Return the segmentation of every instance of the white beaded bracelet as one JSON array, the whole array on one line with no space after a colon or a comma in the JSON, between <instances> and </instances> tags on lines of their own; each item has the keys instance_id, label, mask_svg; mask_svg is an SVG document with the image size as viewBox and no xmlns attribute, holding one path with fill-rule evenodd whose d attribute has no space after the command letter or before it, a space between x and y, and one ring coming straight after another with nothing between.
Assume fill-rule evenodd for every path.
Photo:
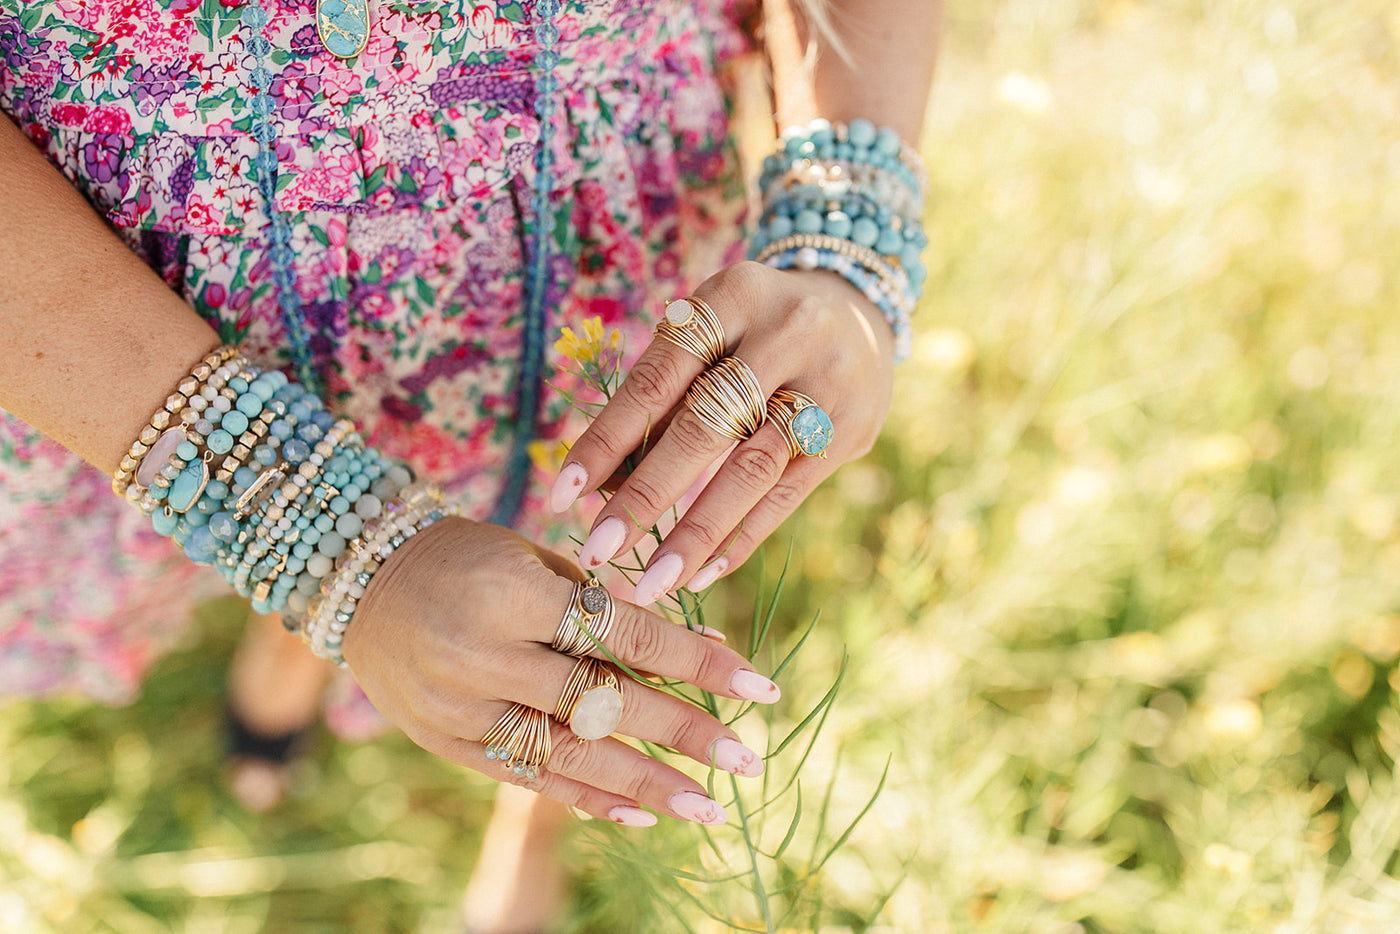
<instances>
[{"instance_id":1,"label":"white beaded bracelet","mask_svg":"<svg viewBox=\"0 0 1400 934\"><path fill-rule=\"evenodd\" d=\"M372 577L392 553L409 538L446 516L457 514L457 508L443 505L440 491L430 484L412 484L403 490L395 500L385 504L383 514L365 523L364 529L346 548L336 560L332 572L323 580L320 593L309 601L305 618L293 626L316 655L344 667L345 662L340 652L343 636Z\"/></svg>"}]
</instances>

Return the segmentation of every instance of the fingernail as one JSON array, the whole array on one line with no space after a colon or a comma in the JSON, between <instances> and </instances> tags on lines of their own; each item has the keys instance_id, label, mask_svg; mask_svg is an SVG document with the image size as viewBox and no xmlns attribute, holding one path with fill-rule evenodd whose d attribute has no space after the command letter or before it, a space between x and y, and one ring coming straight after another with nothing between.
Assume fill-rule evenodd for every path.
<instances>
[{"instance_id":1,"label":"fingernail","mask_svg":"<svg viewBox=\"0 0 1400 934\"><path fill-rule=\"evenodd\" d=\"M576 500L587 482L587 473L579 463L571 463L562 469L553 486L550 495L550 507L556 513L560 513L568 509Z\"/></svg>"},{"instance_id":2,"label":"fingernail","mask_svg":"<svg viewBox=\"0 0 1400 934\"><path fill-rule=\"evenodd\" d=\"M704 637L723 643L728 641L725 633L717 629L702 624L698 626L693 630Z\"/></svg>"},{"instance_id":3,"label":"fingernail","mask_svg":"<svg viewBox=\"0 0 1400 934\"><path fill-rule=\"evenodd\" d=\"M677 553L667 553L654 561L642 576L636 586L634 600L635 605L644 607L652 604L675 585L683 568L683 559Z\"/></svg>"},{"instance_id":4,"label":"fingernail","mask_svg":"<svg viewBox=\"0 0 1400 934\"><path fill-rule=\"evenodd\" d=\"M781 696L780 690L774 682L754 671L741 669L734 672L730 680L730 688L739 697L759 703L775 703Z\"/></svg>"},{"instance_id":5,"label":"fingernail","mask_svg":"<svg viewBox=\"0 0 1400 934\"><path fill-rule=\"evenodd\" d=\"M622 521L615 516L604 519L592 532L585 541L580 553L580 561L583 567L593 570L615 557L622 547L626 536L626 529Z\"/></svg>"},{"instance_id":6,"label":"fingernail","mask_svg":"<svg viewBox=\"0 0 1400 934\"><path fill-rule=\"evenodd\" d=\"M706 796L692 792L681 792L671 796L668 803L672 811L682 819L707 825L719 825L727 822L727 813L721 805Z\"/></svg>"},{"instance_id":7,"label":"fingernail","mask_svg":"<svg viewBox=\"0 0 1400 934\"><path fill-rule=\"evenodd\" d=\"M720 557L700 569L687 584L687 589L697 593L712 584L729 568L729 560L725 557Z\"/></svg>"},{"instance_id":8,"label":"fingernail","mask_svg":"<svg viewBox=\"0 0 1400 934\"><path fill-rule=\"evenodd\" d=\"M738 742L728 738L721 738L713 744L711 754L713 764L718 768L734 774L746 777L755 777L763 773L765 766L763 760L757 753Z\"/></svg>"},{"instance_id":9,"label":"fingernail","mask_svg":"<svg viewBox=\"0 0 1400 934\"><path fill-rule=\"evenodd\" d=\"M653 826L658 822L658 818L653 814L637 807L618 805L608 810L608 818L621 825L632 827L648 827Z\"/></svg>"}]
</instances>

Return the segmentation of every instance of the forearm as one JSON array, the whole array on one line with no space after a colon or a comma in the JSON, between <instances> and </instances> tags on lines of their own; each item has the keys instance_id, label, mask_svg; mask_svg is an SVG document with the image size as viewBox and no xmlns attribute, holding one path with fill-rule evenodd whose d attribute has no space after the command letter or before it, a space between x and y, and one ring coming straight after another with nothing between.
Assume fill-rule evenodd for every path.
<instances>
[{"instance_id":1,"label":"forearm","mask_svg":"<svg viewBox=\"0 0 1400 934\"><path fill-rule=\"evenodd\" d=\"M895 129L905 141L918 142L931 85L941 27L942 0L823 0L822 5L844 55L833 47L831 39L809 21L799 0L769 4L765 25L774 71L778 123L783 127L821 117L838 123L861 118Z\"/></svg>"},{"instance_id":2,"label":"forearm","mask_svg":"<svg viewBox=\"0 0 1400 934\"><path fill-rule=\"evenodd\" d=\"M0 408L15 414L103 471L112 473L151 413L201 356L219 343L213 330L113 234L65 178L36 150L10 120L0 114L0 269L5 270L4 288L0 288L0 332L6 336L6 361L0 369Z\"/></svg>"}]
</instances>

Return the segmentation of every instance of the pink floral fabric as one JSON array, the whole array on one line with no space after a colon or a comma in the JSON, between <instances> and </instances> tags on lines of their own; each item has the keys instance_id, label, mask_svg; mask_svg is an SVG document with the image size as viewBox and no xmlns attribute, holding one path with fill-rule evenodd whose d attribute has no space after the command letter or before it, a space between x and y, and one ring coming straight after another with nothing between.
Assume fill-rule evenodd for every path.
<instances>
[{"instance_id":1,"label":"pink floral fabric","mask_svg":"<svg viewBox=\"0 0 1400 934\"><path fill-rule=\"evenodd\" d=\"M459 0L371 0L371 37L357 60L336 60L318 42L313 0L267 0L279 173L275 207L293 218L296 281L317 367L331 407L356 419L373 442L440 482L477 518L489 515L504 482L504 455L514 437L523 343L524 242L537 229L550 240L546 341L591 315L625 331L633 356L646 344L659 305L738 257L744 199L727 123L725 65L748 45L734 3L720 0L581 0L561 4L554 172L548 217L529 213L540 125L534 109L538 18L529 0L471 6ZM239 0L0 0L0 106L146 262L228 341L238 341L263 365L285 366L289 358L268 260L268 207L253 181L248 53ZM196 603L226 591L215 574L192 567L109 490L109 480L13 417L0 412L0 696L76 691L109 703L130 699L148 665L185 633ZM518 526L534 539L559 545L572 527L547 514L543 471L532 479ZM544 440L575 436L581 427L560 396L549 389L531 434Z\"/></svg>"}]
</instances>

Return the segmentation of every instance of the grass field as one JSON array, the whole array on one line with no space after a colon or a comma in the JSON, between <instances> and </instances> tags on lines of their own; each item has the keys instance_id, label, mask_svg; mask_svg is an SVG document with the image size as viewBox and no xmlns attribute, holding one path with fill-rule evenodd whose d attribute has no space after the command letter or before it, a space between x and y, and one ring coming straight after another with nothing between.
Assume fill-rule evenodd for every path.
<instances>
[{"instance_id":1,"label":"grass field","mask_svg":"<svg viewBox=\"0 0 1400 934\"><path fill-rule=\"evenodd\" d=\"M767 549L768 585L793 541L793 572L770 639L777 659L820 609L822 619L783 679L785 702L774 725L741 723L744 737L760 744L813 709L849 652L843 689L802 767L805 815L790 852L806 851L821 813L837 831L861 810L891 763L885 790L842 848L810 877L775 868L797 910L790 929L835 932L1389 932L1400 930L1400 709L1400 445L1400 7L1384 0L1085 2L954 3L925 146L932 171L930 284L913 361L901 369L895 415L875 453L822 488ZM263 820L242 813L220 788L217 766L221 674L236 634L232 605L212 606L203 643L164 662L135 706L114 711L58 702L0 708L0 931L446 932L489 804L490 782L433 760L397 736L358 746L322 742L295 799ZM677 884L638 873L611 828L585 828L577 841L573 932L725 931L686 900L642 897ZM736 852L731 830L702 847L695 827L669 826L648 836L645 853L713 877ZM754 896L739 881L679 886L736 924L763 929ZM757 564L715 593L707 609L742 640L758 584ZM776 778L795 765L790 750L769 766Z\"/></svg>"}]
</instances>

